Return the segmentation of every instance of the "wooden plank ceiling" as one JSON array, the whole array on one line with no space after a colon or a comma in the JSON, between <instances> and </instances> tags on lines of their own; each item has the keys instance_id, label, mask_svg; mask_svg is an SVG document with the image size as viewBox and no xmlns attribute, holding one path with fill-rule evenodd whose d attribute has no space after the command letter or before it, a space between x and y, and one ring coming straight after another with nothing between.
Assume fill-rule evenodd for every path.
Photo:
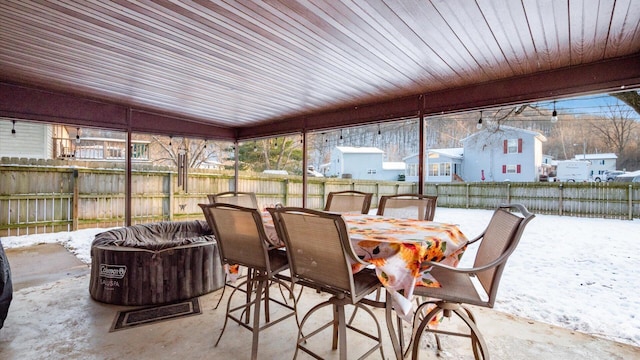
<instances>
[{"instance_id":1,"label":"wooden plank ceiling","mask_svg":"<svg viewBox=\"0 0 640 360\"><path fill-rule=\"evenodd\" d=\"M3 87L0 115L22 116L40 120L58 117L66 121L118 127L131 125L135 130L153 129L167 133L185 131L184 120L231 131L219 131L219 137L245 137L382 120L393 117L469 109L505 103L558 97L580 92L607 91L640 85L640 7L637 0L445 0L417 1L365 0L167 1L84 0L50 1L4 0L0 2L0 77ZM86 98L122 107L105 117L89 106L81 115L68 109L51 110L50 102L59 102L61 96L69 101L67 107L82 107ZM368 106L369 112L354 112Z\"/></svg>"}]
</instances>

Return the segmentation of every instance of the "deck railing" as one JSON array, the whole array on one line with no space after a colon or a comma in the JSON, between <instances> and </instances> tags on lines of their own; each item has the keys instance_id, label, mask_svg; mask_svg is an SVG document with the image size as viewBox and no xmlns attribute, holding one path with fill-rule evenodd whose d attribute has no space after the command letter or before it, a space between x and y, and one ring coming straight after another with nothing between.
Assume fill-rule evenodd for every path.
<instances>
[{"instance_id":1,"label":"deck railing","mask_svg":"<svg viewBox=\"0 0 640 360\"><path fill-rule=\"evenodd\" d=\"M101 138L91 138L87 137L78 139L62 138L53 138L54 144L54 158L59 159L98 160L116 161L125 159L126 141L124 140ZM132 161L149 161L149 141L132 140L131 145L131 155Z\"/></svg>"}]
</instances>

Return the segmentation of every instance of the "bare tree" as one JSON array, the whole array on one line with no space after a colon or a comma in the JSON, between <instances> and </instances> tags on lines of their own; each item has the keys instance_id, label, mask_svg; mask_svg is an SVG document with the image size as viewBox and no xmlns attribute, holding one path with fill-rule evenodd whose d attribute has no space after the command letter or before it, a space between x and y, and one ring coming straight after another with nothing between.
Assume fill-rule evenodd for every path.
<instances>
[{"instance_id":1,"label":"bare tree","mask_svg":"<svg viewBox=\"0 0 640 360\"><path fill-rule=\"evenodd\" d=\"M221 153L222 149L213 142L209 142L201 139L177 138L158 136L152 136L152 146L156 149L152 149L152 157L156 163L168 165L177 166L178 162L178 156L181 151L187 153L188 165L191 168L198 168L206 161L217 158L217 154Z\"/></svg>"},{"instance_id":2,"label":"bare tree","mask_svg":"<svg viewBox=\"0 0 640 360\"><path fill-rule=\"evenodd\" d=\"M592 121L591 125L595 132L601 136L606 147L621 155L629 142L632 134L635 128L638 124L631 116L631 110L617 109L609 106L609 114L605 117L605 121Z\"/></svg>"}]
</instances>

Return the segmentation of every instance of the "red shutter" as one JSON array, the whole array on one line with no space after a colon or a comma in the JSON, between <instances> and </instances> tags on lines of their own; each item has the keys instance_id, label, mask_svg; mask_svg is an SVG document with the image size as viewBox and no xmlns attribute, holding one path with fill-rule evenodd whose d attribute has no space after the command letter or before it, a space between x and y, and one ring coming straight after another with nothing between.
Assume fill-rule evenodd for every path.
<instances>
[{"instance_id":1,"label":"red shutter","mask_svg":"<svg viewBox=\"0 0 640 360\"><path fill-rule=\"evenodd\" d=\"M506 170L507 166L506 165L502 165L502 173L506 173Z\"/></svg>"},{"instance_id":2,"label":"red shutter","mask_svg":"<svg viewBox=\"0 0 640 360\"><path fill-rule=\"evenodd\" d=\"M521 173L521 166L519 163L517 166L517 172L518 174Z\"/></svg>"},{"instance_id":3,"label":"red shutter","mask_svg":"<svg viewBox=\"0 0 640 360\"><path fill-rule=\"evenodd\" d=\"M504 140L503 147L503 153L506 154L508 153L508 140Z\"/></svg>"},{"instance_id":4,"label":"red shutter","mask_svg":"<svg viewBox=\"0 0 640 360\"><path fill-rule=\"evenodd\" d=\"M522 140L520 137L518 140L518 153L522 153Z\"/></svg>"}]
</instances>

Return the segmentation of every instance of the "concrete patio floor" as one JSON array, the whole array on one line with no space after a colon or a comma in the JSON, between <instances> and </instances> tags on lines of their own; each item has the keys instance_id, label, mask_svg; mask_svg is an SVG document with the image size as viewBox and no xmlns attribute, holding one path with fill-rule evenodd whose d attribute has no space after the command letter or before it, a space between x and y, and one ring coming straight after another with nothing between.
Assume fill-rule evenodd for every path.
<instances>
[{"instance_id":1,"label":"concrete patio floor","mask_svg":"<svg viewBox=\"0 0 640 360\"><path fill-rule=\"evenodd\" d=\"M202 314L117 331L109 332L117 312L133 308L104 304L92 300L89 295L89 268L57 243L6 250L11 265L14 284L14 297L4 328L0 330L0 359L126 359L133 358L156 359L244 359L249 358L251 333L235 324L229 324L219 346L213 346L223 324L225 300L218 310L213 309L221 294L221 290L199 297ZM491 358L499 359L640 359L640 348L485 309L474 309L478 324L488 344ZM289 318L282 323L266 330L260 336L259 359L289 359L293 357L297 329L294 318ZM473 355L465 349L457 349L456 340L444 339L445 352L438 357L432 346L423 348L421 358L473 359ZM303 312L323 299L323 295L306 290L299 305ZM338 358L330 350L329 334L325 334L326 342L319 338L312 339L333 358ZM362 344L359 339L349 338L349 347L355 357ZM392 348L385 332L385 358L392 358ZM384 311L376 308L376 312L384 327ZM380 358L380 352L372 354L371 359ZM299 358L310 358L302 353Z\"/></svg>"}]
</instances>

